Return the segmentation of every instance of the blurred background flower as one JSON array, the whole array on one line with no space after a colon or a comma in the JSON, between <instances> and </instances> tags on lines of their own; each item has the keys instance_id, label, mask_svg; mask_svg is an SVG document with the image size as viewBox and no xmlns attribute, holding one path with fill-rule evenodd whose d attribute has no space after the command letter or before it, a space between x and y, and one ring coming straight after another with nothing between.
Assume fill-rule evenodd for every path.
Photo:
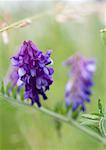
<instances>
[{"instance_id":1,"label":"blurred background flower","mask_svg":"<svg viewBox=\"0 0 106 150\"><path fill-rule=\"evenodd\" d=\"M90 102L90 96L92 92L91 93L91 88L93 85L93 73L94 73L96 69L96 65L94 60L90 59L86 59L82 56L78 54L77 54L73 56L66 61L65 64L71 66L70 77L70 78L66 86L65 98L66 102L66 106L68 106L72 105L72 111L76 111L76 110L79 106L81 110L84 111L85 111L85 102Z\"/></svg>"},{"instance_id":2,"label":"blurred background flower","mask_svg":"<svg viewBox=\"0 0 106 150\"><path fill-rule=\"evenodd\" d=\"M95 112L97 109L97 103L98 97L104 101L104 106L106 106L106 86L105 82L106 76L106 51L105 44L103 40L104 34L99 32L100 29L104 28L106 24L105 21L105 1L89 0L80 0L71 1L73 0L57 1L49 0L45 1L41 0L31 1L22 0L12 1L13 0L7 1L0 1L0 13L3 18L5 12L12 15L12 19L8 22L9 19L5 19L7 23L6 26L17 21L21 19L28 18L31 16L37 15L42 13L43 16L31 21L29 25L23 27L13 28L6 31L9 36L9 43L7 44L3 43L2 33L0 33L0 78L3 79L8 73L10 65L10 57L15 55L17 51L18 47L22 41L30 39L38 44L40 48L45 53L45 49L54 49L52 54L54 62L54 68L55 72L54 77L54 83L51 87L51 90L47 91L47 94L49 98L48 102L45 104L41 97L42 105L43 105L52 109L58 101L64 101L64 89L68 79L68 68L66 68L61 64L64 60L78 52L89 58L95 58L97 62L97 68L96 73L94 78L94 82L96 86L93 87L93 94L91 97L92 100L90 104L91 105L87 105L87 112ZM8 103L1 99L0 102L0 149L5 150L11 150L15 149L20 150L20 149L25 150L29 149L33 150L37 149L38 150L52 150L50 149L59 150L57 149L66 150L86 150L95 150L93 149L101 150L106 149L90 138L79 131L75 129L64 124L63 125L61 138L59 138L56 131L54 127L54 121L47 116L43 115L39 112L34 112L29 108L19 108L16 106L12 106ZM49 10L52 13L44 15L47 10ZM59 21L59 16L62 21Z\"/></svg>"}]
</instances>

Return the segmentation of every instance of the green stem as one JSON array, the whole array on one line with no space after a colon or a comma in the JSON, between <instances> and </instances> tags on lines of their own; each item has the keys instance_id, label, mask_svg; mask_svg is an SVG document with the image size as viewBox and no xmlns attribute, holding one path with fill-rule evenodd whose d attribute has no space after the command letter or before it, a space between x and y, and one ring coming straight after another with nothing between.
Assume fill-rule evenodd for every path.
<instances>
[{"instance_id":1,"label":"green stem","mask_svg":"<svg viewBox=\"0 0 106 150\"><path fill-rule=\"evenodd\" d=\"M59 119L57 120L70 124L68 125L73 125L75 127L79 129L90 136L94 138L95 140L100 141L105 145L106 145L106 139L105 139L99 135L95 132L94 132L89 129L85 127L80 125L79 123L74 120L75 119L65 117L54 112L49 110L42 107L39 109L37 109L44 113L49 114L47 115L54 117L52 118Z\"/></svg>"},{"instance_id":2,"label":"green stem","mask_svg":"<svg viewBox=\"0 0 106 150\"><path fill-rule=\"evenodd\" d=\"M31 16L33 17L26 18L11 24L7 26L0 29L0 32L2 32L6 30L8 30L14 28L15 28L28 20L32 21L40 18L46 15L51 14L51 11L47 11L42 13L41 13L37 15Z\"/></svg>"},{"instance_id":3,"label":"green stem","mask_svg":"<svg viewBox=\"0 0 106 150\"><path fill-rule=\"evenodd\" d=\"M46 114L53 118L58 120L59 121L66 123L77 128L78 129L79 129L94 139L98 141L104 143L102 144L106 145L106 139L101 136L95 132L94 132L91 130L81 125L76 121L73 119L62 115L47 109L43 107L39 108L35 106L37 105L33 105L37 108L35 110L34 107L31 107L34 111L37 110L43 113L44 114ZM4 99L8 102L10 102L13 106L15 103L15 107L16 105L21 106L28 106L30 105L20 102L22 101L14 100L15 99L7 96L3 96L5 95L0 94L0 97Z\"/></svg>"}]
</instances>

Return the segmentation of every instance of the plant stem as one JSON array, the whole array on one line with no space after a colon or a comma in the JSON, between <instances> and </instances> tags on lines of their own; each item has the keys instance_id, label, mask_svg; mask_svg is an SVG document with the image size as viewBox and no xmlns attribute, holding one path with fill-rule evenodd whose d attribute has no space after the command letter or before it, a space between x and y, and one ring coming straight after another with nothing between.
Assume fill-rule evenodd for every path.
<instances>
[{"instance_id":1,"label":"plant stem","mask_svg":"<svg viewBox=\"0 0 106 150\"><path fill-rule=\"evenodd\" d=\"M49 110L42 107L39 109L38 108L36 109L44 113L49 115L50 116L51 116L56 119L59 119L57 120L70 124L68 125L73 125L75 127L79 129L90 136L94 138L95 140L100 141L105 145L106 145L106 139L102 137L95 132L94 132L89 129L85 127L80 125L78 122L71 118L68 118L54 112Z\"/></svg>"},{"instance_id":2,"label":"plant stem","mask_svg":"<svg viewBox=\"0 0 106 150\"><path fill-rule=\"evenodd\" d=\"M77 128L78 129L79 129L94 139L104 144L105 146L106 144L106 138L104 138L95 132L81 125L76 121L72 118L67 117L57 113L53 111L47 109L43 107L39 108L35 105L34 104L35 108L33 107L31 107L34 111L37 110L41 112L42 112L42 113L54 118L54 119L58 119L57 120L68 124L72 126ZM29 106L28 104L24 104L23 102L13 99L15 98L10 97L0 94L0 97L4 99L8 102L9 102L14 106L18 105L19 106Z\"/></svg>"},{"instance_id":3,"label":"plant stem","mask_svg":"<svg viewBox=\"0 0 106 150\"><path fill-rule=\"evenodd\" d=\"M46 15L51 14L51 11L45 11L45 12L38 14L28 18L26 18L16 22L9 25L0 29L0 32L2 32L6 30L7 30L18 27L19 26L25 22L29 20L30 21L32 21L40 18Z\"/></svg>"}]
</instances>

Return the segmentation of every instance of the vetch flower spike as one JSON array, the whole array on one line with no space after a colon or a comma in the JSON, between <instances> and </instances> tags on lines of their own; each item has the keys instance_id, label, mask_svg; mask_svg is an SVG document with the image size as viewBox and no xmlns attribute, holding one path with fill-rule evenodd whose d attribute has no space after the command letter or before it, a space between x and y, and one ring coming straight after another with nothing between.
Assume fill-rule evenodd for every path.
<instances>
[{"instance_id":1,"label":"vetch flower spike","mask_svg":"<svg viewBox=\"0 0 106 150\"><path fill-rule=\"evenodd\" d=\"M88 59L85 58L78 54L78 55L73 56L68 59L65 63L67 65L71 65L71 67L72 67L69 75L71 79L68 82L66 86L65 96L66 106L68 106L72 105L72 111L76 111L76 109L80 106L82 111L85 111L85 102L90 102L91 88L93 85L93 75L96 69L96 64L94 60Z\"/></svg>"},{"instance_id":2,"label":"vetch flower spike","mask_svg":"<svg viewBox=\"0 0 106 150\"><path fill-rule=\"evenodd\" d=\"M40 107L41 105L39 97L39 95L42 95L44 100L48 98L47 97L45 93L47 89L48 91L51 84L52 84L53 80L52 76L54 72L53 68L47 66L53 62L51 58L50 59L51 51L52 50L48 50L45 55L42 51L39 50L39 49L33 42L29 40L30 41L24 41L21 47L20 48L19 53L15 56L11 58L11 61L14 67L13 71L10 77L12 79L11 81L13 84L14 87L17 83L17 86L21 88L24 87L25 89L24 98L27 99L31 99L32 106L35 102Z\"/></svg>"}]
</instances>

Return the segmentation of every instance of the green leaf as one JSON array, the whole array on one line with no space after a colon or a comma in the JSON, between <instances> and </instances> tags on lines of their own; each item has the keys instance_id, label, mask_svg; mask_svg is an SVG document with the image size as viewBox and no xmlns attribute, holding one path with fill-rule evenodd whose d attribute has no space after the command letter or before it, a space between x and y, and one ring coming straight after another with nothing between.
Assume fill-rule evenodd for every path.
<instances>
[{"instance_id":1,"label":"green leaf","mask_svg":"<svg viewBox=\"0 0 106 150\"><path fill-rule=\"evenodd\" d=\"M62 135L61 133L62 123L61 122L55 119L55 123L54 121L55 125L55 128L59 137L63 136Z\"/></svg>"},{"instance_id":2,"label":"green leaf","mask_svg":"<svg viewBox=\"0 0 106 150\"><path fill-rule=\"evenodd\" d=\"M2 81L1 84L0 91L4 96L5 93L4 82Z\"/></svg>"},{"instance_id":3,"label":"green leaf","mask_svg":"<svg viewBox=\"0 0 106 150\"><path fill-rule=\"evenodd\" d=\"M8 96L10 96L10 92L11 86L9 82L6 87L5 95L6 94Z\"/></svg>"},{"instance_id":4,"label":"green leaf","mask_svg":"<svg viewBox=\"0 0 106 150\"><path fill-rule=\"evenodd\" d=\"M21 100L24 100L24 89L23 87L20 91L20 94L19 95Z\"/></svg>"},{"instance_id":5,"label":"green leaf","mask_svg":"<svg viewBox=\"0 0 106 150\"><path fill-rule=\"evenodd\" d=\"M93 120L99 120L100 118L98 115L94 114L83 114L80 116L86 119Z\"/></svg>"},{"instance_id":6,"label":"green leaf","mask_svg":"<svg viewBox=\"0 0 106 150\"><path fill-rule=\"evenodd\" d=\"M67 113L67 109L66 109L64 104L62 100L60 101L58 101L54 107L54 111L58 113L65 114Z\"/></svg>"},{"instance_id":7,"label":"green leaf","mask_svg":"<svg viewBox=\"0 0 106 150\"><path fill-rule=\"evenodd\" d=\"M17 97L17 87L14 87L12 90L12 96L15 100Z\"/></svg>"},{"instance_id":8,"label":"green leaf","mask_svg":"<svg viewBox=\"0 0 106 150\"><path fill-rule=\"evenodd\" d=\"M99 124L99 128L101 132L102 135L106 137L106 117L101 117Z\"/></svg>"},{"instance_id":9,"label":"green leaf","mask_svg":"<svg viewBox=\"0 0 106 150\"><path fill-rule=\"evenodd\" d=\"M101 32L102 40L103 38L103 42L106 46L106 29L102 29Z\"/></svg>"},{"instance_id":10,"label":"green leaf","mask_svg":"<svg viewBox=\"0 0 106 150\"><path fill-rule=\"evenodd\" d=\"M87 120L82 122L81 121L81 125L88 126L98 126L98 121L96 120Z\"/></svg>"},{"instance_id":11,"label":"green leaf","mask_svg":"<svg viewBox=\"0 0 106 150\"><path fill-rule=\"evenodd\" d=\"M100 116L104 116L103 109L103 108L100 98L98 101L98 107Z\"/></svg>"}]
</instances>

